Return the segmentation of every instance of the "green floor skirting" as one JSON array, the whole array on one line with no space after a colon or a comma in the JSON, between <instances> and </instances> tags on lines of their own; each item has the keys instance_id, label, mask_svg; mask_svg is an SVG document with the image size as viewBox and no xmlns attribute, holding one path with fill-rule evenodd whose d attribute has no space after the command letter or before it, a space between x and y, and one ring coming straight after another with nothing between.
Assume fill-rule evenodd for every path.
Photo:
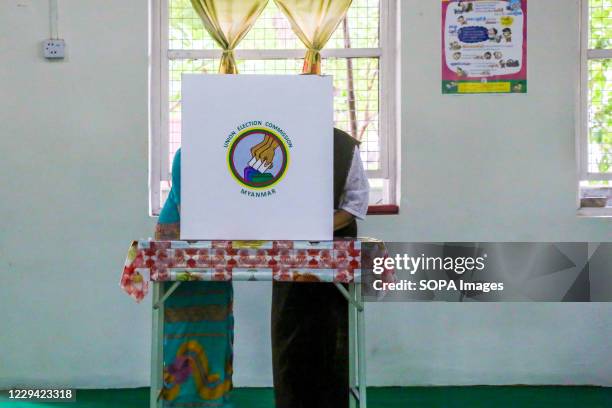
<instances>
[{"instance_id":1,"label":"green floor skirting","mask_svg":"<svg viewBox=\"0 0 612 408\"><path fill-rule=\"evenodd\" d=\"M410 387L368 388L368 408L507 408L612 408L612 388L590 387L563 387L551 386L547 387L517 386L478 386L474 387ZM75 408L101 408L105 407L140 408L148 408L149 388L138 388L137 389L77 390L77 401L72 403L28 402L20 402L8 401L4 392L0 398L0 407L56 407L65 406ZM234 390L233 397L235 408L274 408L272 388L242 388Z\"/></svg>"}]
</instances>

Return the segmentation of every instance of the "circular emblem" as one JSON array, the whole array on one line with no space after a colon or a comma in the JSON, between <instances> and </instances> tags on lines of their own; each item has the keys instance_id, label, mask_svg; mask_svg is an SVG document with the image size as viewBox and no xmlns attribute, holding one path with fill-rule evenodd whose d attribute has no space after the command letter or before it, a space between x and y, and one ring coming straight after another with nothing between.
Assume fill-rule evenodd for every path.
<instances>
[{"instance_id":1,"label":"circular emblem","mask_svg":"<svg viewBox=\"0 0 612 408\"><path fill-rule=\"evenodd\" d=\"M236 181L245 187L252 189L263 189L270 188L280 181L286 173L289 162L289 150L284 140L275 133L269 129L259 127L246 129L240 133L229 143L227 161L230 172Z\"/></svg>"}]
</instances>

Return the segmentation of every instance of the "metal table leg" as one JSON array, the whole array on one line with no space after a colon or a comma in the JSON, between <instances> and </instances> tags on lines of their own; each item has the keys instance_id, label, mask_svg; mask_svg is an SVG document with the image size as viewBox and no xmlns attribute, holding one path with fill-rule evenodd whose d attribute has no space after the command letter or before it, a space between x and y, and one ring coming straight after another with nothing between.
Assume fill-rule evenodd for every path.
<instances>
[{"instance_id":1,"label":"metal table leg","mask_svg":"<svg viewBox=\"0 0 612 408\"><path fill-rule=\"evenodd\" d=\"M179 281L175 281L166 292L164 289L164 282L152 282L153 289L152 304L152 327L151 368L150 408L162 408L162 402L160 397L163 384L163 338L164 316L164 302L177 288L182 283Z\"/></svg>"},{"instance_id":2,"label":"metal table leg","mask_svg":"<svg viewBox=\"0 0 612 408\"><path fill-rule=\"evenodd\" d=\"M349 408L356 408L359 401L359 396L357 392L357 384L358 384L356 367L357 369L356 354L356 332L355 328L356 316L356 309L350 302L354 297L355 288L353 284L349 285L349 296L347 297L343 290L347 291L341 284L336 284L336 287L340 289L341 293L343 293L349 302L349 312L348 335L349 347L348 351L349 355L349 391L350 393L349 398Z\"/></svg>"},{"instance_id":3,"label":"metal table leg","mask_svg":"<svg viewBox=\"0 0 612 408\"><path fill-rule=\"evenodd\" d=\"M159 299L159 300L154 301L153 305L153 309L157 309L160 308L167 299L178 287L181 283L180 281L175 281L170 287Z\"/></svg>"},{"instance_id":4,"label":"metal table leg","mask_svg":"<svg viewBox=\"0 0 612 408\"><path fill-rule=\"evenodd\" d=\"M349 382L350 392L349 399L351 408L367 408L367 403L365 348L365 328L364 305L362 300L360 283L351 283L348 290L340 283L334 282L335 285L349 303Z\"/></svg>"},{"instance_id":5,"label":"metal table leg","mask_svg":"<svg viewBox=\"0 0 612 408\"><path fill-rule=\"evenodd\" d=\"M153 307L152 310L152 329L151 338L152 342L151 349L151 373L150 402L150 408L156 408L161 407L161 401L158 399L163 382L161 365L163 361L163 319L164 309L162 300L163 294L163 283L156 282L152 282L153 289L152 298Z\"/></svg>"},{"instance_id":6,"label":"metal table leg","mask_svg":"<svg viewBox=\"0 0 612 408\"><path fill-rule=\"evenodd\" d=\"M360 408L367 408L367 390L365 344L365 312L363 307L361 289L361 283L356 283L354 288L355 292L355 299L357 304L361 305L361 309L357 311L357 321L358 365L359 404Z\"/></svg>"}]
</instances>

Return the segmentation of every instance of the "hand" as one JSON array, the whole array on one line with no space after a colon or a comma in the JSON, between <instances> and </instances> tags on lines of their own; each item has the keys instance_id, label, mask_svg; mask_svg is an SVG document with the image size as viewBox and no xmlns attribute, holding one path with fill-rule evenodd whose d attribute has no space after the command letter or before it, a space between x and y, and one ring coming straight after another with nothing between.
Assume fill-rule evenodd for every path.
<instances>
[{"instance_id":1,"label":"hand","mask_svg":"<svg viewBox=\"0 0 612 408\"><path fill-rule=\"evenodd\" d=\"M162 224L157 223L155 230L155 240L180 240L180 223Z\"/></svg>"},{"instance_id":2,"label":"hand","mask_svg":"<svg viewBox=\"0 0 612 408\"><path fill-rule=\"evenodd\" d=\"M347 226L353 221L354 217L353 215L344 210L338 210L334 212L334 231L336 231L343 228Z\"/></svg>"},{"instance_id":3,"label":"hand","mask_svg":"<svg viewBox=\"0 0 612 408\"><path fill-rule=\"evenodd\" d=\"M251 148L251 153L253 157L249 163L249 166L263 173L265 171L273 167L273 160L275 155L275 151L278 146L278 141L274 138L272 136L266 135L263 141L257 145Z\"/></svg>"},{"instance_id":4,"label":"hand","mask_svg":"<svg viewBox=\"0 0 612 408\"><path fill-rule=\"evenodd\" d=\"M257 159L263 162L263 168L260 168L260 171L264 171L272 168L275 154L275 151L278 146L277 142L273 141L272 145L258 155Z\"/></svg>"},{"instance_id":5,"label":"hand","mask_svg":"<svg viewBox=\"0 0 612 408\"><path fill-rule=\"evenodd\" d=\"M251 155L254 157L259 159L259 154L270 147L273 141L273 139L270 135L266 135L263 141L251 148Z\"/></svg>"}]
</instances>

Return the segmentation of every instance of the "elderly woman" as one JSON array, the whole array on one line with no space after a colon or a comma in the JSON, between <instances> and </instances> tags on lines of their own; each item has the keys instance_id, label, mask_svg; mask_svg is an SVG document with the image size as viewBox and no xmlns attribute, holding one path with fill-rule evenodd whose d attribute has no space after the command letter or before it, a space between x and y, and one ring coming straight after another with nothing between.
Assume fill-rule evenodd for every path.
<instances>
[{"instance_id":1,"label":"elderly woman","mask_svg":"<svg viewBox=\"0 0 612 408\"><path fill-rule=\"evenodd\" d=\"M164 406L217 407L233 407L229 401L229 393L232 387L233 329L234 322L232 308L233 291L231 282L191 282L187 285L182 285L165 301L164 320L164 385L160 397L165 400ZM172 187L160 215L156 229L156 240L178 240L180 235L180 163L181 153L179 148L174 158L172 168Z\"/></svg>"}]
</instances>

